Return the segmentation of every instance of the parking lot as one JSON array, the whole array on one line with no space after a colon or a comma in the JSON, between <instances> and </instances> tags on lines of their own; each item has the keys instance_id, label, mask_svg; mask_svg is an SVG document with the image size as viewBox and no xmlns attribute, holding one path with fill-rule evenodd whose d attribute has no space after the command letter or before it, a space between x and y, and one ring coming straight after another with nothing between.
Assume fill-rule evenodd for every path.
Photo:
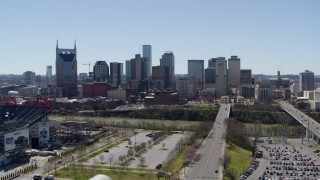
<instances>
[{"instance_id":1,"label":"parking lot","mask_svg":"<svg viewBox=\"0 0 320 180\"><path fill-rule=\"evenodd\" d=\"M175 148L175 146L181 138L185 138L187 136L181 132L176 134L171 134L166 137L159 142L146 149L146 152L142 153L139 157L134 157L134 159L129 161L129 168L139 168L139 164L140 162L139 158L143 157L145 158L144 167L148 169L155 169L157 165L163 163L167 158L171 150ZM129 148L128 141L124 141L118 145L114 147L109 149L108 152L103 152L102 154L106 162L106 163L102 165L109 166L108 158L113 155L113 160L112 164L118 165L119 160L119 156L126 155ZM148 143L147 142L153 138L146 136L153 132L149 131L144 131L146 132L141 132L129 138L132 143L131 148L144 142ZM99 160L99 155L88 160L85 164L93 165L95 159ZM165 143L164 150L162 144Z\"/></svg>"},{"instance_id":2,"label":"parking lot","mask_svg":"<svg viewBox=\"0 0 320 180\"><path fill-rule=\"evenodd\" d=\"M176 145L180 139L185 137L185 135L183 134L172 134L168 136L160 142L154 145L149 149L146 150L148 151L144 153L140 156L145 158L146 162L145 161L146 168L151 169L155 169L157 165L158 164L162 164L164 160L166 160L170 152ZM130 162L129 168L137 168L139 164L139 159L137 158L134 159L136 160L130 161ZM162 145L164 143L165 143L165 147L163 150Z\"/></svg>"},{"instance_id":3,"label":"parking lot","mask_svg":"<svg viewBox=\"0 0 320 180\"><path fill-rule=\"evenodd\" d=\"M263 158L257 158L253 166L248 169L245 173L240 179L248 179L252 180L263 179L261 180L278 179L305 180L309 179L311 180L320 178L320 159L317 154L313 152L314 148L308 146L308 144L312 144L312 142L304 142L304 144L301 144L301 139L288 139L287 144L279 143L274 143L271 137L271 143L268 143L265 139L265 142L258 145L258 149L263 152Z\"/></svg>"}]
</instances>

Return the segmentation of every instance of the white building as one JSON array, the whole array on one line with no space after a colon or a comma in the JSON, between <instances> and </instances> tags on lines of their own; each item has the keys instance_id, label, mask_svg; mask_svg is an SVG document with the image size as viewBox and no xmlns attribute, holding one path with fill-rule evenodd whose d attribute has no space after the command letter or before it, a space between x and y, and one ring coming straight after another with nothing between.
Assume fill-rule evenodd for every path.
<instances>
[{"instance_id":1,"label":"white building","mask_svg":"<svg viewBox=\"0 0 320 180\"><path fill-rule=\"evenodd\" d=\"M109 90L108 93L108 97L114 99L119 99L123 101L124 102L126 102L126 90L123 89L119 87L118 89L113 90Z\"/></svg>"}]
</instances>

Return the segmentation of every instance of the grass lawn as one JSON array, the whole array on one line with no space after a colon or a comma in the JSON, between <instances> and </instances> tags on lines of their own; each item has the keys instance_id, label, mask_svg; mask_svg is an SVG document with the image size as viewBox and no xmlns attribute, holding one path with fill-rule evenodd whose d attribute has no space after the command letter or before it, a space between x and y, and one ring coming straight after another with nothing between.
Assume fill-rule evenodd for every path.
<instances>
[{"instance_id":1,"label":"grass lawn","mask_svg":"<svg viewBox=\"0 0 320 180\"><path fill-rule=\"evenodd\" d=\"M170 127L177 127L182 130L183 130L188 127L192 126L196 126L200 124L202 122L198 121L177 120L166 120L146 119L140 119L117 117L92 117L72 116L50 116L49 118L50 120L63 121L68 120L79 121L83 121L90 120L94 121L98 124L104 125L107 126L119 126L128 125L132 124L132 125L136 124L151 123L155 124L159 126Z\"/></svg>"},{"instance_id":2,"label":"grass lawn","mask_svg":"<svg viewBox=\"0 0 320 180\"><path fill-rule=\"evenodd\" d=\"M119 179L124 180L132 180L157 179L154 171L142 171L142 173L140 173L139 169L138 171L132 172L125 170L111 170L101 169L101 172L98 167L93 169L94 168L90 169L85 168L81 169L80 167L76 167L76 168L69 167L69 168L68 172L66 169L60 170L58 171L57 178L70 179L81 180L85 180L89 179L95 175L98 174L104 174L115 180Z\"/></svg>"},{"instance_id":3,"label":"grass lawn","mask_svg":"<svg viewBox=\"0 0 320 180\"><path fill-rule=\"evenodd\" d=\"M260 129L258 130L261 134L262 137L265 137L280 136L281 134L282 125L280 124L261 124L247 123L243 123L245 126L250 137L250 132L254 132L255 127ZM288 137L293 138L301 137L301 130L297 127L299 126L288 126L288 130L287 131Z\"/></svg>"},{"instance_id":4,"label":"grass lawn","mask_svg":"<svg viewBox=\"0 0 320 180\"><path fill-rule=\"evenodd\" d=\"M108 146L106 147L104 147L99 150L89 154L84 157L80 159L80 162L84 162L89 160L90 159L95 157L102 153L106 150L111 149L111 148L116 146L121 143L123 142L121 141L120 141L116 143Z\"/></svg>"},{"instance_id":5,"label":"grass lawn","mask_svg":"<svg viewBox=\"0 0 320 180\"><path fill-rule=\"evenodd\" d=\"M228 148L228 152L230 157L230 162L227 166L227 168L226 172L229 171L234 171L235 176L236 174L236 179L239 179L241 173L251 166L252 160L251 155L251 151L235 146L231 146ZM229 179L228 176L227 179Z\"/></svg>"},{"instance_id":6,"label":"grass lawn","mask_svg":"<svg viewBox=\"0 0 320 180\"><path fill-rule=\"evenodd\" d=\"M184 163L184 157L187 150L188 146L184 148L182 152L181 150L181 154L180 152L179 155L178 155L173 163L173 168L172 172L174 172L174 173L180 170L182 167Z\"/></svg>"}]
</instances>

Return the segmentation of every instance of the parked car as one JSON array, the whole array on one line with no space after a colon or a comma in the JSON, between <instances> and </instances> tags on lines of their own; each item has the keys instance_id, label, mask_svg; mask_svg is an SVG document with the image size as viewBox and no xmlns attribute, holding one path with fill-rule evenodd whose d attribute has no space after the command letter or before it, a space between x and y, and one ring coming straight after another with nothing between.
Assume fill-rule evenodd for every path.
<instances>
[{"instance_id":1,"label":"parked car","mask_svg":"<svg viewBox=\"0 0 320 180\"><path fill-rule=\"evenodd\" d=\"M42 175L40 174L36 174L33 176L33 180L42 180Z\"/></svg>"}]
</instances>

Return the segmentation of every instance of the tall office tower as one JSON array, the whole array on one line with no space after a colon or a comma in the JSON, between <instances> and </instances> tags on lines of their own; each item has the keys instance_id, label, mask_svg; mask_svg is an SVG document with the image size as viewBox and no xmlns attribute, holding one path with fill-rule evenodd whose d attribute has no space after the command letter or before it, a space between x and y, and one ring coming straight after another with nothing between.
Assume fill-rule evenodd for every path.
<instances>
[{"instance_id":1,"label":"tall office tower","mask_svg":"<svg viewBox=\"0 0 320 180\"><path fill-rule=\"evenodd\" d=\"M46 66L46 82L47 86L51 86L52 84L52 67L53 66L50 65Z\"/></svg>"},{"instance_id":2,"label":"tall office tower","mask_svg":"<svg viewBox=\"0 0 320 180\"><path fill-rule=\"evenodd\" d=\"M241 69L240 72L240 85L239 92L240 90L240 95L246 98L254 97L255 90L254 81L252 77L251 69Z\"/></svg>"},{"instance_id":3,"label":"tall office tower","mask_svg":"<svg viewBox=\"0 0 320 180\"><path fill-rule=\"evenodd\" d=\"M107 63L105 62L107 61L97 61L94 66L93 69L93 77L94 81L99 82L109 82L109 67Z\"/></svg>"},{"instance_id":4,"label":"tall office tower","mask_svg":"<svg viewBox=\"0 0 320 180\"><path fill-rule=\"evenodd\" d=\"M127 80L136 80L141 81L146 79L147 78L148 78L146 74L145 73L145 65L147 61L147 58L141 57L141 55L140 54L136 54L134 59L128 60L126 62L126 66Z\"/></svg>"},{"instance_id":5,"label":"tall office tower","mask_svg":"<svg viewBox=\"0 0 320 180\"><path fill-rule=\"evenodd\" d=\"M206 68L205 71L205 84L206 88L209 88L213 86L216 82L216 69L214 68Z\"/></svg>"},{"instance_id":6,"label":"tall office tower","mask_svg":"<svg viewBox=\"0 0 320 180\"><path fill-rule=\"evenodd\" d=\"M251 69L241 69L240 72L240 84L243 85L251 85L253 84Z\"/></svg>"},{"instance_id":7,"label":"tall office tower","mask_svg":"<svg viewBox=\"0 0 320 180\"><path fill-rule=\"evenodd\" d=\"M169 87L174 88L176 87L174 87L175 81L174 83L175 79L174 62L174 56L172 52L170 51L163 53L161 60L160 58L160 66L167 67L168 67L169 73Z\"/></svg>"},{"instance_id":8,"label":"tall office tower","mask_svg":"<svg viewBox=\"0 0 320 180\"><path fill-rule=\"evenodd\" d=\"M35 76L35 72L29 71L27 71L23 73L26 86L27 85L35 85L35 80L36 82L35 78L36 80Z\"/></svg>"},{"instance_id":9,"label":"tall office tower","mask_svg":"<svg viewBox=\"0 0 320 180\"><path fill-rule=\"evenodd\" d=\"M236 56L230 56L232 57L228 59L228 86L232 88L237 87L239 87L240 83L240 58L239 58Z\"/></svg>"},{"instance_id":10,"label":"tall office tower","mask_svg":"<svg viewBox=\"0 0 320 180\"><path fill-rule=\"evenodd\" d=\"M111 62L110 65L110 83L113 85L121 85L122 81L121 80L123 76L123 63L113 62Z\"/></svg>"},{"instance_id":11,"label":"tall office tower","mask_svg":"<svg viewBox=\"0 0 320 180\"><path fill-rule=\"evenodd\" d=\"M203 88L204 76L204 60L188 60L188 76L190 77L194 77L198 78L198 88Z\"/></svg>"},{"instance_id":12,"label":"tall office tower","mask_svg":"<svg viewBox=\"0 0 320 180\"><path fill-rule=\"evenodd\" d=\"M143 48L142 57L145 58L146 58L146 63L145 61L144 67L145 73L147 78L151 77L152 71L152 46L150 45L143 45L142 50Z\"/></svg>"},{"instance_id":13,"label":"tall office tower","mask_svg":"<svg viewBox=\"0 0 320 180\"><path fill-rule=\"evenodd\" d=\"M226 57L220 57L216 58L213 58L208 61L208 65L209 65L208 69L215 69L215 82L214 87L216 90L216 97L218 98L227 94L227 62L225 58ZM212 70L211 70L212 72L214 71Z\"/></svg>"},{"instance_id":14,"label":"tall office tower","mask_svg":"<svg viewBox=\"0 0 320 180\"><path fill-rule=\"evenodd\" d=\"M131 68L132 70L131 64L131 60L126 60L126 64L125 68L126 72L126 81L128 81L132 79L131 73L132 75Z\"/></svg>"},{"instance_id":15,"label":"tall office tower","mask_svg":"<svg viewBox=\"0 0 320 180\"><path fill-rule=\"evenodd\" d=\"M305 70L305 72L301 72L299 75L299 90L301 91L310 90L314 90L314 73L308 70Z\"/></svg>"},{"instance_id":16,"label":"tall office tower","mask_svg":"<svg viewBox=\"0 0 320 180\"><path fill-rule=\"evenodd\" d=\"M59 49L58 46L58 42L57 40L56 53L56 86L62 88L62 96L67 97L73 97L78 95L77 86L77 54L76 43L74 44L74 48L72 49Z\"/></svg>"},{"instance_id":17,"label":"tall office tower","mask_svg":"<svg viewBox=\"0 0 320 180\"><path fill-rule=\"evenodd\" d=\"M156 84L155 87L159 89L169 88L169 71L168 67L162 66L153 66L152 69L152 82Z\"/></svg>"}]
</instances>

